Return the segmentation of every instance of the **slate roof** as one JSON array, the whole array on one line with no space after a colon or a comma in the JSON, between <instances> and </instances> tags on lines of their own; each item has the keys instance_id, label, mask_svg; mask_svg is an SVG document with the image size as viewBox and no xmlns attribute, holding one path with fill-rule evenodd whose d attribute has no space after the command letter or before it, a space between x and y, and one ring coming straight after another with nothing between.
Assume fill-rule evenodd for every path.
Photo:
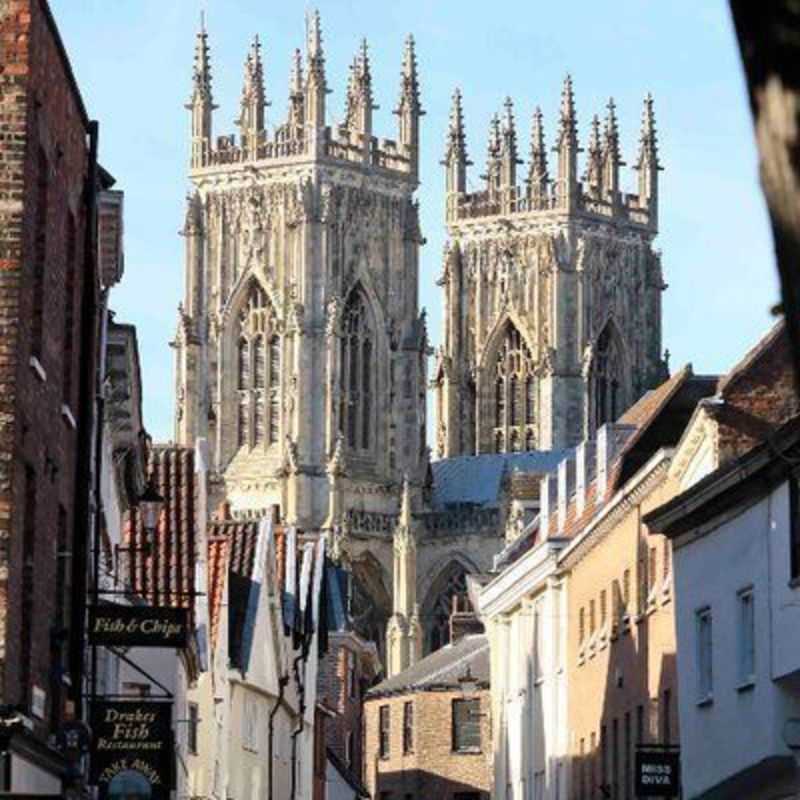
<instances>
[{"instance_id":1,"label":"slate roof","mask_svg":"<svg viewBox=\"0 0 800 800\"><path fill-rule=\"evenodd\" d=\"M438 460L431 463L433 478L432 504L435 510L445 510L448 506L467 504L490 507L498 503L502 479L505 469L517 469L524 472L544 474L554 471L559 462L572 451L562 450L496 454L485 454L474 456L460 456Z\"/></svg>"},{"instance_id":2,"label":"slate roof","mask_svg":"<svg viewBox=\"0 0 800 800\"><path fill-rule=\"evenodd\" d=\"M655 389L647 393L617 420L617 424L633 425L635 429L609 468L605 494L599 496L596 475L586 489L585 505L582 513L578 513L576 497L572 496L569 502L563 529L557 533L557 519L551 512L549 531L539 531L539 540L549 534L567 538L576 535L597 515L616 492L631 476L632 470L627 462L632 462L637 469L662 447L675 445L690 417L690 408L682 400L685 394L691 406L695 405L700 396L713 394L716 377L694 376L690 365L686 365ZM680 424L661 429L658 436L645 438L664 412L670 407L674 400L679 407Z\"/></svg>"},{"instance_id":3,"label":"slate roof","mask_svg":"<svg viewBox=\"0 0 800 800\"><path fill-rule=\"evenodd\" d=\"M481 688L489 687L490 678L490 657L488 637L484 634L465 635L456 642L447 645L422 659L407 669L381 682L367 692L367 699L388 694L399 694L418 691L449 689L458 689L460 685L458 679L464 675L468 666L473 677Z\"/></svg>"},{"instance_id":4,"label":"slate roof","mask_svg":"<svg viewBox=\"0 0 800 800\"><path fill-rule=\"evenodd\" d=\"M193 449L174 445L157 445L150 450L148 461L150 479L164 501L152 542L148 543L137 506L132 506L126 517L124 536L128 553L129 579L132 591L155 606L195 608L192 593L195 589L195 568L197 561L195 526L195 474Z\"/></svg>"}]
</instances>

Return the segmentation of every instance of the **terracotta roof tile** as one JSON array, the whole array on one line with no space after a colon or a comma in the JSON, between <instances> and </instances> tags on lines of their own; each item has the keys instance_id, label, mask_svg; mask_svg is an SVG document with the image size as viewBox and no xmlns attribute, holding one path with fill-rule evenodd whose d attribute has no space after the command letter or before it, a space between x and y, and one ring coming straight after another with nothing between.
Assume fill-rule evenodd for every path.
<instances>
[{"instance_id":1,"label":"terracotta roof tile","mask_svg":"<svg viewBox=\"0 0 800 800\"><path fill-rule=\"evenodd\" d=\"M154 605L194 609L195 567L197 560L195 528L195 484L194 453L191 448L159 445L151 449L148 466L153 484L164 500L152 543L149 543L137 507L132 507L128 512L125 525L125 538L129 551L129 578L132 590Z\"/></svg>"},{"instance_id":2,"label":"terracotta roof tile","mask_svg":"<svg viewBox=\"0 0 800 800\"><path fill-rule=\"evenodd\" d=\"M211 536L208 541L208 582L210 629L210 637L212 652L216 647L222 607L227 579L228 563L228 538L224 536Z\"/></svg>"}]
</instances>

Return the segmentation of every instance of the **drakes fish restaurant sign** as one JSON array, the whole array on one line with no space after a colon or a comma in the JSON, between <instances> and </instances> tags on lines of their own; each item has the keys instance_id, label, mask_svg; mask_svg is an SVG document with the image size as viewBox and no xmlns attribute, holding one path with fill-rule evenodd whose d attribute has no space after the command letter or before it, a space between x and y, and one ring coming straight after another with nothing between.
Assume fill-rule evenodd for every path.
<instances>
[{"instance_id":1,"label":"drakes fish restaurant sign","mask_svg":"<svg viewBox=\"0 0 800 800\"><path fill-rule=\"evenodd\" d=\"M98 786L99 800L119 800L132 797L156 800L168 800L173 781L173 745L171 720L172 704L167 702L96 701L91 710L91 728L94 736L91 757L91 784Z\"/></svg>"},{"instance_id":2,"label":"drakes fish restaurant sign","mask_svg":"<svg viewBox=\"0 0 800 800\"><path fill-rule=\"evenodd\" d=\"M94 606L90 610L89 640L91 644L106 646L184 648L187 644L188 632L188 610L180 608L129 606L108 603Z\"/></svg>"},{"instance_id":3,"label":"drakes fish restaurant sign","mask_svg":"<svg viewBox=\"0 0 800 800\"><path fill-rule=\"evenodd\" d=\"M637 751L636 756L636 797L670 797L679 795L679 784L680 760L678 751L665 749L657 750L653 749L649 750L644 748Z\"/></svg>"}]
</instances>

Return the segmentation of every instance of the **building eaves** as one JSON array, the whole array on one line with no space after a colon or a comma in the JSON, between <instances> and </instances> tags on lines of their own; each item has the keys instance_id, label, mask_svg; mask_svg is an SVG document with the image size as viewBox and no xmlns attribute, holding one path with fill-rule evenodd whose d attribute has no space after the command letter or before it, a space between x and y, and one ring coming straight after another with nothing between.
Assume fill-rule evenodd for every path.
<instances>
[{"instance_id":1,"label":"building eaves","mask_svg":"<svg viewBox=\"0 0 800 800\"><path fill-rule=\"evenodd\" d=\"M788 476L797 463L800 454L800 415L786 423L768 440L757 446L741 457L735 458L709 474L685 491L647 514L642 520L651 532L674 538L705 523L731 508L764 495Z\"/></svg>"}]
</instances>

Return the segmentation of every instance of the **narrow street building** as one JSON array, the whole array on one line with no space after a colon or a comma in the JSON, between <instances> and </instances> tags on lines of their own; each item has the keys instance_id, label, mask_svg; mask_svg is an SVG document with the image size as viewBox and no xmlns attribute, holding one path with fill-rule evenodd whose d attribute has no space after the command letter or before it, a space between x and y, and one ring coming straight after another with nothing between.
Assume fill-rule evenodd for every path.
<instances>
[{"instance_id":1,"label":"narrow street building","mask_svg":"<svg viewBox=\"0 0 800 800\"><path fill-rule=\"evenodd\" d=\"M61 794L68 764L56 747L67 724L84 716L84 622L88 559L93 527L89 498L97 472L93 464L100 329L104 315L101 293L119 280L122 272L121 205L106 204L102 196L115 180L97 165L98 125L89 119L62 41L46 0L1 0L0 5L0 337L0 685L4 742L0 791ZM108 207L103 224L98 224L98 207Z\"/></svg>"},{"instance_id":2,"label":"narrow street building","mask_svg":"<svg viewBox=\"0 0 800 800\"><path fill-rule=\"evenodd\" d=\"M485 635L472 633L462 636L403 671L380 683L368 692L365 703L366 730L365 743L365 782L372 797L387 800L434 797L443 800L488 800L491 793L491 717L489 687L489 646Z\"/></svg>"},{"instance_id":3,"label":"narrow street building","mask_svg":"<svg viewBox=\"0 0 800 800\"><path fill-rule=\"evenodd\" d=\"M798 399L794 389L789 340L784 324L779 322L721 381L714 400L700 406L678 449L671 469L684 491L644 517L652 537L665 534L672 543L677 630L683 797L695 800L722 797L752 798L796 796L798 784L797 754L800 749L800 647L796 633L800 627L800 538L797 468L799 455Z\"/></svg>"}]
</instances>

